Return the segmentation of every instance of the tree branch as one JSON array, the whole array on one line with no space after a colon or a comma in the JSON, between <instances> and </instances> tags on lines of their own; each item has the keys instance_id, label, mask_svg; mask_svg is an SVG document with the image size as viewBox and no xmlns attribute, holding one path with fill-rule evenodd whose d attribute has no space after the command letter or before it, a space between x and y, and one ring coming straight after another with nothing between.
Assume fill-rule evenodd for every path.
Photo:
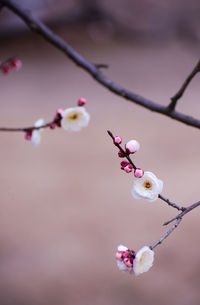
<instances>
[{"instance_id":1,"label":"tree branch","mask_svg":"<svg viewBox=\"0 0 200 305\"><path fill-rule=\"evenodd\" d=\"M181 207L176 204L172 202L168 199L163 196L164 195L159 194L158 197L165 202L170 206L171 206L177 209L178 210L184 211L187 209L185 207Z\"/></svg>"},{"instance_id":2,"label":"tree branch","mask_svg":"<svg viewBox=\"0 0 200 305\"><path fill-rule=\"evenodd\" d=\"M192 210L198 207L199 205L200 207L200 201L199 201L195 203L186 208L183 212L179 214L175 217L168 221L163 224L165 226L169 224L175 220L181 218L191 211Z\"/></svg>"},{"instance_id":3,"label":"tree branch","mask_svg":"<svg viewBox=\"0 0 200 305\"><path fill-rule=\"evenodd\" d=\"M176 223L163 235L160 239L151 246L149 248L152 250L159 245L173 232L175 228L177 228L180 223L182 219L183 218L178 218L180 219L177 219Z\"/></svg>"},{"instance_id":4,"label":"tree branch","mask_svg":"<svg viewBox=\"0 0 200 305\"><path fill-rule=\"evenodd\" d=\"M171 102L168 107L170 111L173 111L175 108L178 100L181 98L185 91L188 86L197 73L200 72L200 60L199 60L196 65L192 71L188 76L177 93L171 98Z\"/></svg>"},{"instance_id":5,"label":"tree branch","mask_svg":"<svg viewBox=\"0 0 200 305\"><path fill-rule=\"evenodd\" d=\"M66 55L75 63L90 74L95 80L112 92L151 111L159 113L190 126L200 128L200 120L176 111L168 106L163 106L126 89L108 79L105 75L101 73L98 67L87 60L77 52L68 44L60 37L54 33L46 26L35 18L32 17L30 13L29 13L19 6L12 0L0 0L0 4L5 6L12 11L22 19L32 31L40 35L47 41L61 51Z\"/></svg>"},{"instance_id":6,"label":"tree branch","mask_svg":"<svg viewBox=\"0 0 200 305\"><path fill-rule=\"evenodd\" d=\"M34 126L18 128L6 127L0 127L0 131L9 132L24 132L26 133L33 130L37 130L46 128L50 127L54 124L57 124L61 119L62 118L58 118L53 120L52 121L38 127Z\"/></svg>"},{"instance_id":7,"label":"tree branch","mask_svg":"<svg viewBox=\"0 0 200 305\"><path fill-rule=\"evenodd\" d=\"M168 221L163 224L166 225L167 225L176 220L176 221L170 229L156 242L149 248L152 249L152 250L159 245L173 232L175 228L177 228L181 221L184 216L192 210L200 206L200 201L199 201L195 203L186 208L185 209L182 213L179 214L175 217Z\"/></svg>"}]
</instances>

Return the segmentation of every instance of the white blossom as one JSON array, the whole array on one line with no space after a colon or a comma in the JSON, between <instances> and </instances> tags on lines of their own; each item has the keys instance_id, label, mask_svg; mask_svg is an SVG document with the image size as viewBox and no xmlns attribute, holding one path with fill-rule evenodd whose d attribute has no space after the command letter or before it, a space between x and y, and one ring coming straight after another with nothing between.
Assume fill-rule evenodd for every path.
<instances>
[{"instance_id":1,"label":"white blossom","mask_svg":"<svg viewBox=\"0 0 200 305\"><path fill-rule=\"evenodd\" d=\"M41 140L41 129L34 129L32 133L30 141L32 145L36 147L37 146L40 144ZM39 127L45 124L44 120L42 119L40 119L36 121L34 125L35 127Z\"/></svg>"},{"instance_id":2,"label":"white blossom","mask_svg":"<svg viewBox=\"0 0 200 305\"><path fill-rule=\"evenodd\" d=\"M132 190L131 191L133 197L137 199L146 199L151 202L155 201L158 197L158 195L162 192L163 186L163 181L158 179L155 175L151 172L146 171L142 177L143 178L138 178L134 177Z\"/></svg>"},{"instance_id":3,"label":"white blossom","mask_svg":"<svg viewBox=\"0 0 200 305\"><path fill-rule=\"evenodd\" d=\"M83 106L76 106L78 107L69 108L65 109L61 114L62 118L61 121L61 125L65 130L72 131L80 131L81 129L82 128L87 126L90 120L90 116L89 114Z\"/></svg>"},{"instance_id":4,"label":"white blossom","mask_svg":"<svg viewBox=\"0 0 200 305\"><path fill-rule=\"evenodd\" d=\"M136 254L133 264L133 270L135 275L138 275L148 271L152 266L153 265L154 257L154 251L149 248L148 246L145 246L139 250Z\"/></svg>"}]
</instances>

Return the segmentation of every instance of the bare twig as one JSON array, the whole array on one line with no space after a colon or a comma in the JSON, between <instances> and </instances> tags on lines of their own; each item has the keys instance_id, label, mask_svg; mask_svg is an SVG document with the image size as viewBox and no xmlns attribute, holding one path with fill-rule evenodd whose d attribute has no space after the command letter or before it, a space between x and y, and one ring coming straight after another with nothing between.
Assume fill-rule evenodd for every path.
<instances>
[{"instance_id":1,"label":"bare twig","mask_svg":"<svg viewBox=\"0 0 200 305\"><path fill-rule=\"evenodd\" d=\"M37 130L45 128L51 127L52 124L56 124L62 119L60 118L56 119L55 119L50 122L47 123L38 127L34 126L18 128L4 127L0 127L0 131L11 132L24 132L26 133L33 130Z\"/></svg>"},{"instance_id":2,"label":"bare twig","mask_svg":"<svg viewBox=\"0 0 200 305\"><path fill-rule=\"evenodd\" d=\"M175 108L178 100L181 98L189 84L198 72L200 72L200 60L199 60L196 65L192 71L188 76L177 93L171 98L171 102L168 107L170 111L173 111Z\"/></svg>"},{"instance_id":3,"label":"bare twig","mask_svg":"<svg viewBox=\"0 0 200 305\"><path fill-rule=\"evenodd\" d=\"M200 206L200 201L199 201L195 203L186 208L185 209L183 212L179 214L175 217L168 221L163 224L166 225L167 225L176 220L176 221L170 229L156 242L149 248L152 249L152 250L163 242L174 230L180 223L183 217L192 210Z\"/></svg>"},{"instance_id":4,"label":"bare twig","mask_svg":"<svg viewBox=\"0 0 200 305\"><path fill-rule=\"evenodd\" d=\"M176 223L163 235L160 239L151 246L149 248L153 250L153 249L159 245L173 232L175 228L177 228L180 223L182 219L183 218L178 218L180 219L177 219Z\"/></svg>"},{"instance_id":5,"label":"bare twig","mask_svg":"<svg viewBox=\"0 0 200 305\"><path fill-rule=\"evenodd\" d=\"M183 212L179 214L175 217L168 221L163 224L165 226L169 224L175 220L181 218L187 214L189 212L199 206L200 206L200 201L199 201L195 203L186 208Z\"/></svg>"},{"instance_id":6,"label":"bare twig","mask_svg":"<svg viewBox=\"0 0 200 305\"><path fill-rule=\"evenodd\" d=\"M12 11L22 19L32 31L40 35L51 44L68 56L72 61L85 70L98 82L112 92L126 99L150 110L164 115L183 123L200 129L200 120L195 118L176 111L172 109L168 106L163 106L126 89L108 79L105 75L101 73L98 67L87 60L77 52L68 44L60 37L54 33L46 26L35 18L32 17L31 14L22 8L12 0L0 0L0 4L5 6Z\"/></svg>"},{"instance_id":7,"label":"bare twig","mask_svg":"<svg viewBox=\"0 0 200 305\"><path fill-rule=\"evenodd\" d=\"M181 207L176 204L172 202L168 199L163 196L164 195L159 194L158 197L165 202L170 206L177 209L178 210L184 211L187 209L185 207Z\"/></svg>"}]
</instances>

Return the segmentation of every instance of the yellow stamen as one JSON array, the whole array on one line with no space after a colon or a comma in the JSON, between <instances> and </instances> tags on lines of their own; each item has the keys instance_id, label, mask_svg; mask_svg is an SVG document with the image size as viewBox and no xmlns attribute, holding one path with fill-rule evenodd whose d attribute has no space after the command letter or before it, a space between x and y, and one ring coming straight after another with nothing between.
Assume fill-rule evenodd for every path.
<instances>
[{"instance_id":1,"label":"yellow stamen","mask_svg":"<svg viewBox=\"0 0 200 305\"><path fill-rule=\"evenodd\" d=\"M76 120L78 118L78 114L76 113L72 113L74 114L69 115L69 119L74 120Z\"/></svg>"}]
</instances>

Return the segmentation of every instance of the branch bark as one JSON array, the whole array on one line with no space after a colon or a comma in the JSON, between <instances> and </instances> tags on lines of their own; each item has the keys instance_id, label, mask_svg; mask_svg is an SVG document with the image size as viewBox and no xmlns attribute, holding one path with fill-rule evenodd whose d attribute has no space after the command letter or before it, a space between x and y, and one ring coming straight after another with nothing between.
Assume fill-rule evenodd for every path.
<instances>
[{"instance_id":1,"label":"branch bark","mask_svg":"<svg viewBox=\"0 0 200 305\"><path fill-rule=\"evenodd\" d=\"M23 20L32 31L40 35L47 41L58 49L66 55L75 63L90 74L95 80L112 92L128 100L141 106L154 112L159 113L173 119L193 127L200 128L200 120L177 111L171 107L167 106L163 106L144 97L122 87L114 82L110 80L99 70L98 66L92 63L87 60L77 52L66 42L60 37L54 33L46 26L17 4L12 0L0 0L0 5L3 5L9 9Z\"/></svg>"}]
</instances>

